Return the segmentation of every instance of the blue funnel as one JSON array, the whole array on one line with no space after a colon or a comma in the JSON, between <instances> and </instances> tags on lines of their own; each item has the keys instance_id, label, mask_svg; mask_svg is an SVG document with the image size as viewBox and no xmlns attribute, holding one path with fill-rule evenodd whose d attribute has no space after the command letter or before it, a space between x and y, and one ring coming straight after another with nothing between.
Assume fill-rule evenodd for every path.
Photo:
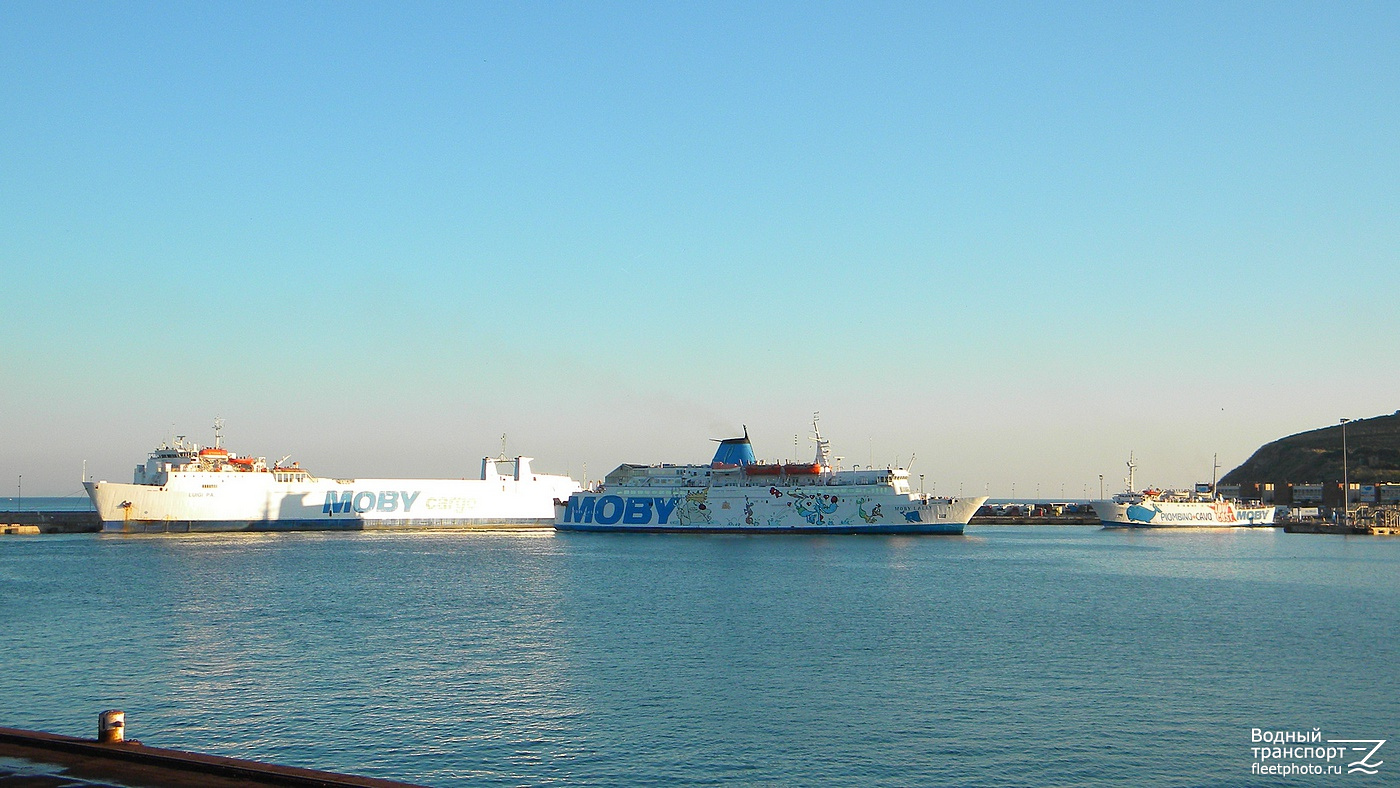
<instances>
[{"instance_id":1,"label":"blue funnel","mask_svg":"<svg viewBox=\"0 0 1400 788\"><path fill-rule=\"evenodd\" d=\"M722 439L712 462L712 467L727 466L746 466L756 461L754 453L745 426L745 435L741 438Z\"/></svg>"}]
</instances>

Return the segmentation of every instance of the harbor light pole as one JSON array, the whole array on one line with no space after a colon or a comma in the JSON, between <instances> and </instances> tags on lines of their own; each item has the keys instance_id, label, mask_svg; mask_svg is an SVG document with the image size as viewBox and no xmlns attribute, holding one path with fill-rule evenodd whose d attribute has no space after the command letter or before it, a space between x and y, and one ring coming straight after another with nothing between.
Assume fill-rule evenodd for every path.
<instances>
[{"instance_id":1,"label":"harbor light pole","mask_svg":"<svg viewBox=\"0 0 1400 788\"><path fill-rule=\"evenodd\" d=\"M1347 459L1347 453L1346 432L1345 425L1351 420L1346 418L1340 418L1343 448L1343 506L1342 525L1344 528L1348 525L1349 513L1349 485Z\"/></svg>"},{"instance_id":2,"label":"harbor light pole","mask_svg":"<svg viewBox=\"0 0 1400 788\"><path fill-rule=\"evenodd\" d=\"M1100 493L1099 500L1104 500L1104 477L1103 473L1098 475L1100 486Z\"/></svg>"},{"instance_id":3,"label":"harbor light pole","mask_svg":"<svg viewBox=\"0 0 1400 788\"><path fill-rule=\"evenodd\" d=\"M22 510L22 474L20 474L18 478L18 487L17 510Z\"/></svg>"}]
</instances>

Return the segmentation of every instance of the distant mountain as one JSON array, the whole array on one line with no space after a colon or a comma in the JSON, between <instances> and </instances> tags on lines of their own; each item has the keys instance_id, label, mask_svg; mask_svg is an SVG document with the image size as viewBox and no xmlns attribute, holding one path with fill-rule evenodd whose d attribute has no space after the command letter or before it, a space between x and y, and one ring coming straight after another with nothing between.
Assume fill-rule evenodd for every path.
<instances>
[{"instance_id":1,"label":"distant mountain","mask_svg":"<svg viewBox=\"0 0 1400 788\"><path fill-rule=\"evenodd\" d=\"M1341 424L1280 438L1260 448L1242 465L1226 474L1220 481L1224 484L1273 483L1318 483L1341 482L1343 473ZM1353 421L1346 424L1347 470L1349 481L1356 483L1400 482L1400 410L1395 414Z\"/></svg>"}]
</instances>

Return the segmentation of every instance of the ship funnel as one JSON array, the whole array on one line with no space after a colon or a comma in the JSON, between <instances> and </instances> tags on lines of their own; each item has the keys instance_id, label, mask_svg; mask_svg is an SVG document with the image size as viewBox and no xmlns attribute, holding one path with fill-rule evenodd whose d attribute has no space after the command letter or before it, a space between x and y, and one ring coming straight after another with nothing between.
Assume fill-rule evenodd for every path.
<instances>
[{"instance_id":1,"label":"ship funnel","mask_svg":"<svg viewBox=\"0 0 1400 788\"><path fill-rule=\"evenodd\" d=\"M738 438L731 438L722 440L712 461L712 467L724 467L745 466L757 462L745 427L744 437Z\"/></svg>"}]
</instances>

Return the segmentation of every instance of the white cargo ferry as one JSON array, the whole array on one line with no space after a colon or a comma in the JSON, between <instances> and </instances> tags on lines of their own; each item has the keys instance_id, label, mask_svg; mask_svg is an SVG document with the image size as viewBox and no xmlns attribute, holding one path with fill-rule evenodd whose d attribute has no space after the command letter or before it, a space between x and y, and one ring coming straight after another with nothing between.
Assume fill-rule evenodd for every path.
<instances>
[{"instance_id":1,"label":"white cargo ferry","mask_svg":"<svg viewBox=\"0 0 1400 788\"><path fill-rule=\"evenodd\" d=\"M564 531L659 532L961 534L967 522L987 498L937 498L910 491L907 469L833 469L827 442L816 432L816 455L811 463L758 463L745 429L745 437L722 440L710 465L622 465L607 475L601 487L575 493L556 508L555 528Z\"/></svg>"},{"instance_id":2,"label":"white cargo ferry","mask_svg":"<svg viewBox=\"0 0 1400 788\"><path fill-rule=\"evenodd\" d=\"M1135 490L1135 460L1130 456L1128 463L1127 489L1110 500L1097 501L1092 504L1105 528L1171 528L1270 527L1274 525L1275 507L1263 505L1246 505L1221 499L1214 495L1215 483L1197 485L1197 490Z\"/></svg>"},{"instance_id":3,"label":"white cargo ferry","mask_svg":"<svg viewBox=\"0 0 1400 788\"><path fill-rule=\"evenodd\" d=\"M269 465L264 457L242 457L223 449L219 423L215 423L215 445L203 448L180 437L153 450L144 464L136 466L133 483L84 482L101 519L103 532L142 533L237 531L417 529L485 529L550 528L556 503L582 487L568 476L534 473L528 457L482 459L481 478L455 480L318 478L297 463Z\"/></svg>"}]
</instances>

